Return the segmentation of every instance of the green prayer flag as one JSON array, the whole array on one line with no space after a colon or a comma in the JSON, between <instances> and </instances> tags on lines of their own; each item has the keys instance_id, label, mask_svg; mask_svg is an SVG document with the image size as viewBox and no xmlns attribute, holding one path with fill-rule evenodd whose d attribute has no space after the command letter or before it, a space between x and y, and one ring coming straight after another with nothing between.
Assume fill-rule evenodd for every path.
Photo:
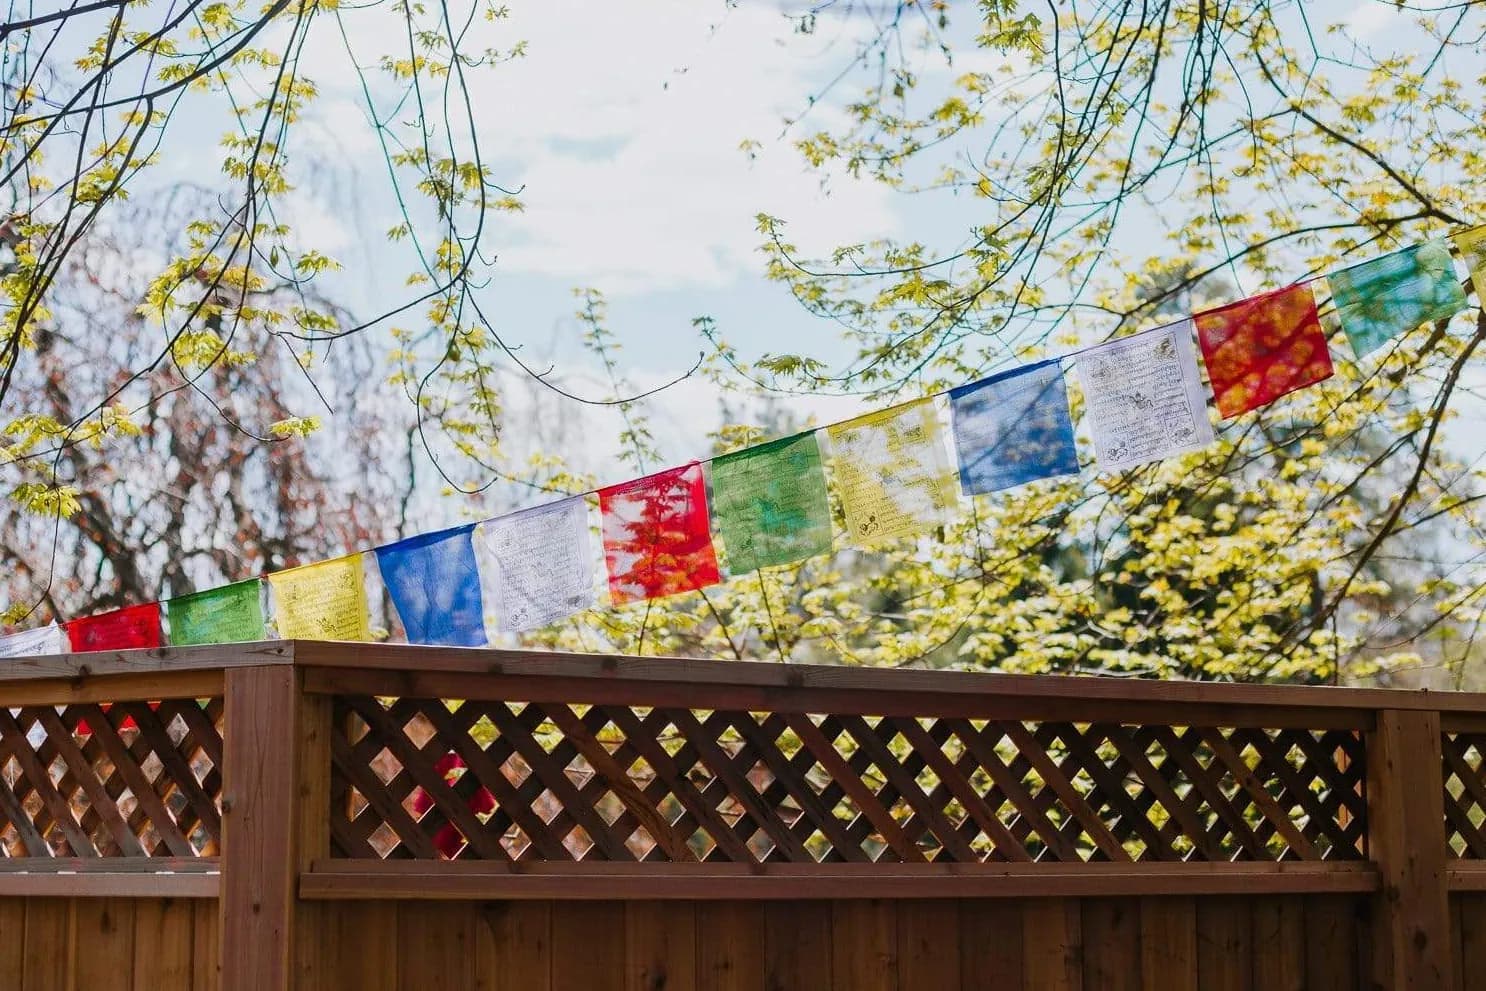
<instances>
[{"instance_id":1,"label":"green prayer flag","mask_svg":"<svg viewBox=\"0 0 1486 991\"><path fill-rule=\"evenodd\" d=\"M1359 359L1376 350L1398 335L1427 323L1449 318L1468 305L1445 241L1431 241L1365 262L1327 276L1343 329Z\"/></svg>"},{"instance_id":2,"label":"green prayer flag","mask_svg":"<svg viewBox=\"0 0 1486 991\"><path fill-rule=\"evenodd\" d=\"M714 530L723 539L730 571L737 573L788 563L831 550L831 528L825 478L814 432L784 439L717 458L712 463Z\"/></svg>"},{"instance_id":3,"label":"green prayer flag","mask_svg":"<svg viewBox=\"0 0 1486 991\"><path fill-rule=\"evenodd\" d=\"M260 580L252 579L167 600L166 604L169 621L171 644L176 645L193 645L252 641L264 639L265 629L260 594Z\"/></svg>"}]
</instances>

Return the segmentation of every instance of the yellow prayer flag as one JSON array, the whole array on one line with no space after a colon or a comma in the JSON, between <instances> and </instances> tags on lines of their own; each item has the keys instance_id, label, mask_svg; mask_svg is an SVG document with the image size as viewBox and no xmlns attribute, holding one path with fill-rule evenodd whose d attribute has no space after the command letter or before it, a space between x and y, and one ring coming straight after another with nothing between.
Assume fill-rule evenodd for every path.
<instances>
[{"instance_id":1,"label":"yellow prayer flag","mask_svg":"<svg viewBox=\"0 0 1486 991\"><path fill-rule=\"evenodd\" d=\"M950 464L939 421L932 400L923 400L864 416L826 429L832 450L833 481L841 500L851 538L858 543L873 543L922 533L947 520L956 507L958 488L955 470Z\"/></svg>"},{"instance_id":2,"label":"yellow prayer flag","mask_svg":"<svg viewBox=\"0 0 1486 991\"><path fill-rule=\"evenodd\" d=\"M1479 305L1486 306L1486 225L1475 229L1458 234L1453 237L1454 243L1461 253L1473 280Z\"/></svg>"},{"instance_id":3,"label":"yellow prayer flag","mask_svg":"<svg viewBox=\"0 0 1486 991\"><path fill-rule=\"evenodd\" d=\"M369 614L364 585L362 555L358 553L333 560L291 569L266 576L274 597L274 620L280 637L287 639L371 641Z\"/></svg>"}]
</instances>

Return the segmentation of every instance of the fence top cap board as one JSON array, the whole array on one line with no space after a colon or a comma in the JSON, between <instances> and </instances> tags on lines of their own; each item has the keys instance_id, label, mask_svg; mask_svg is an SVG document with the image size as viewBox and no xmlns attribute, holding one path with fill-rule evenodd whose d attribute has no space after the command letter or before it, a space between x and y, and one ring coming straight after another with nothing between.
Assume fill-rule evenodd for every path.
<instances>
[{"instance_id":1,"label":"fence top cap board","mask_svg":"<svg viewBox=\"0 0 1486 991\"><path fill-rule=\"evenodd\" d=\"M887 669L690 658L654 657L487 648L281 640L231 644L36 656L0 661L0 683L42 681L79 683L121 675L160 675L276 665L361 672L404 672L412 675L479 676L581 684L628 684L641 691L646 685L765 691L780 697L793 690L847 692L887 696L905 693L945 697L1042 701L1136 702L1346 710L1425 709L1447 712L1486 713L1486 693L1133 679L1094 676L1026 675L955 671Z\"/></svg>"}]
</instances>

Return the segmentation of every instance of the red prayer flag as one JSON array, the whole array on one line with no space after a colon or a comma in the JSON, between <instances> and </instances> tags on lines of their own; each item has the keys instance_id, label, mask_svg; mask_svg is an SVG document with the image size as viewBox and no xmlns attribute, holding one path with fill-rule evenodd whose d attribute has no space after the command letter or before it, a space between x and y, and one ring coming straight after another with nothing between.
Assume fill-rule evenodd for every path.
<instances>
[{"instance_id":1,"label":"red prayer flag","mask_svg":"<svg viewBox=\"0 0 1486 991\"><path fill-rule=\"evenodd\" d=\"M666 596L717 584L721 579L711 535L702 466L695 463L606 488L599 492L603 541L612 599L619 604Z\"/></svg>"},{"instance_id":2,"label":"red prayer flag","mask_svg":"<svg viewBox=\"0 0 1486 991\"><path fill-rule=\"evenodd\" d=\"M160 604L156 602L120 609L71 621L65 624L72 652L88 652L142 648L157 648L161 646Z\"/></svg>"},{"instance_id":3,"label":"red prayer flag","mask_svg":"<svg viewBox=\"0 0 1486 991\"><path fill-rule=\"evenodd\" d=\"M1193 317L1220 414L1226 419L1269 404L1284 395L1331 377L1333 368L1312 292L1308 285L1298 285L1246 299Z\"/></svg>"}]
</instances>

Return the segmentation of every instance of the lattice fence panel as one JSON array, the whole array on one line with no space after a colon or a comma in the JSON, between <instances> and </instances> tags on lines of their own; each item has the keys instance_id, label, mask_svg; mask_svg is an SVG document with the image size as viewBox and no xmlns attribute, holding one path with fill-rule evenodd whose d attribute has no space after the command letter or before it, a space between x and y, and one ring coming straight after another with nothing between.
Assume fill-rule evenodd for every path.
<instances>
[{"instance_id":1,"label":"lattice fence panel","mask_svg":"<svg viewBox=\"0 0 1486 991\"><path fill-rule=\"evenodd\" d=\"M1358 859L1365 834L1364 747L1352 732L765 713L684 709L339 696L332 740L332 841L337 856L354 858L466 858L515 861L924 862Z\"/></svg>"},{"instance_id":2,"label":"lattice fence panel","mask_svg":"<svg viewBox=\"0 0 1486 991\"><path fill-rule=\"evenodd\" d=\"M222 699L0 708L0 852L14 858L176 857L189 858L217 856L221 832Z\"/></svg>"},{"instance_id":3,"label":"lattice fence panel","mask_svg":"<svg viewBox=\"0 0 1486 991\"><path fill-rule=\"evenodd\" d=\"M1486 734L1445 732L1442 736L1445 823L1448 855L1458 859L1486 859L1486 765Z\"/></svg>"}]
</instances>

